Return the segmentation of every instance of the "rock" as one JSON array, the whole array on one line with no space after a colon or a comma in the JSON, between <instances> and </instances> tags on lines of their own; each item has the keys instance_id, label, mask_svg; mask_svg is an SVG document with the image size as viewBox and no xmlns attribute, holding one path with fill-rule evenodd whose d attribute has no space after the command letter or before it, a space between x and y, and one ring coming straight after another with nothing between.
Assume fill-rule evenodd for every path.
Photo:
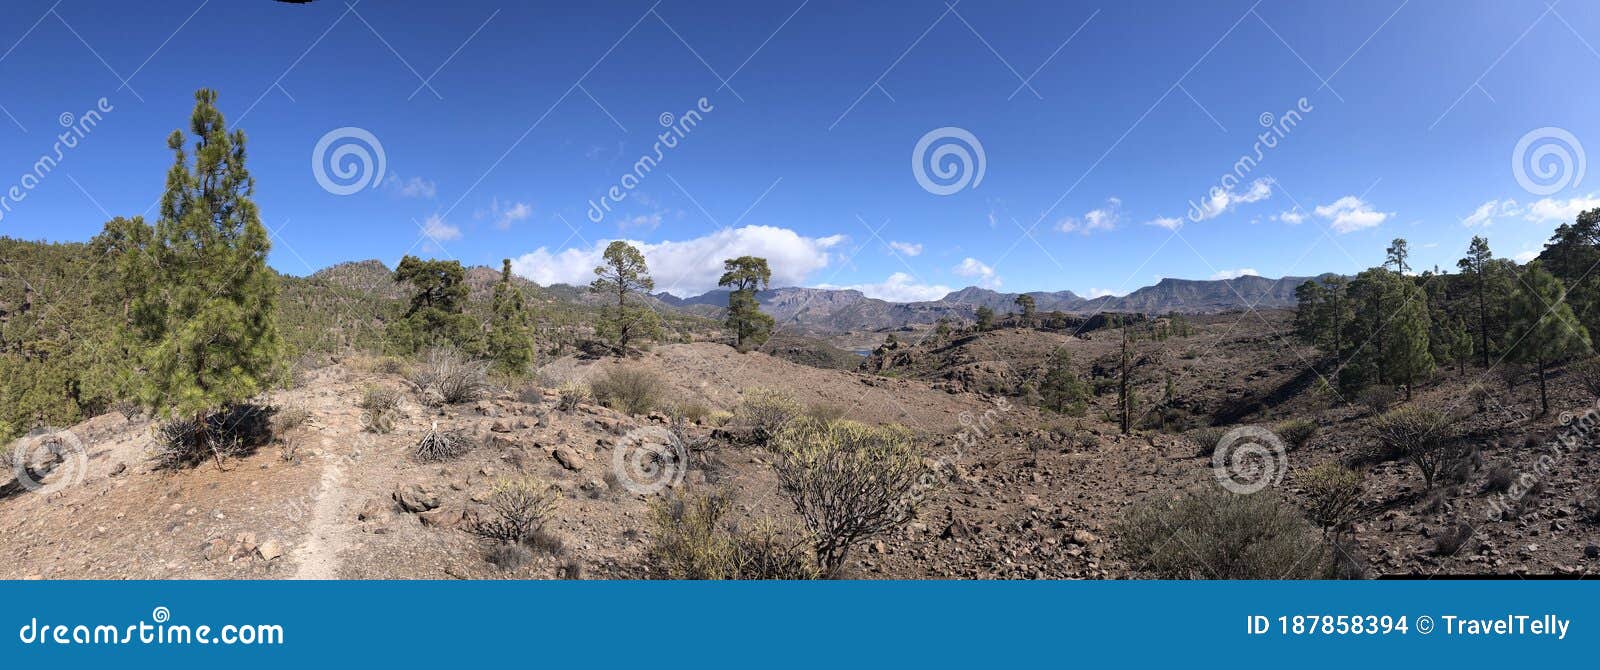
<instances>
[{"instance_id":1,"label":"rock","mask_svg":"<svg viewBox=\"0 0 1600 670\"><path fill-rule=\"evenodd\" d=\"M126 463L119 462L111 471L110 476L114 477L119 476L126 472L127 468Z\"/></svg>"},{"instance_id":2,"label":"rock","mask_svg":"<svg viewBox=\"0 0 1600 670\"><path fill-rule=\"evenodd\" d=\"M575 471L582 470L585 464L581 456L569 447L565 445L560 445L555 448L552 455L556 461L566 469Z\"/></svg>"},{"instance_id":3,"label":"rock","mask_svg":"<svg viewBox=\"0 0 1600 670\"><path fill-rule=\"evenodd\" d=\"M253 552L258 546L256 534L249 532L241 532L236 537L235 541L241 548L245 552Z\"/></svg>"},{"instance_id":4,"label":"rock","mask_svg":"<svg viewBox=\"0 0 1600 670\"><path fill-rule=\"evenodd\" d=\"M438 528L452 528L461 524L465 512L458 508L439 508L418 515L419 520L426 526Z\"/></svg>"},{"instance_id":5,"label":"rock","mask_svg":"<svg viewBox=\"0 0 1600 670\"><path fill-rule=\"evenodd\" d=\"M283 555L283 551L280 544L275 540L270 539L258 546L258 552L264 560L269 561L276 559Z\"/></svg>"},{"instance_id":6,"label":"rock","mask_svg":"<svg viewBox=\"0 0 1600 670\"><path fill-rule=\"evenodd\" d=\"M1593 559L1600 559L1600 545L1590 544L1584 548L1584 554L1586 558Z\"/></svg>"},{"instance_id":7,"label":"rock","mask_svg":"<svg viewBox=\"0 0 1600 670\"><path fill-rule=\"evenodd\" d=\"M203 547L203 557L209 561L213 561L223 557L228 553L229 544L221 538L213 538Z\"/></svg>"},{"instance_id":8,"label":"rock","mask_svg":"<svg viewBox=\"0 0 1600 670\"><path fill-rule=\"evenodd\" d=\"M490 429L492 432L499 433L507 433L511 432L512 428L510 423L504 420L496 420L491 424Z\"/></svg>"},{"instance_id":9,"label":"rock","mask_svg":"<svg viewBox=\"0 0 1600 670\"><path fill-rule=\"evenodd\" d=\"M368 521L377 519L381 517L387 512L387 508L380 502L376 499L368 499L361 509L357 513L358 520L363 521Z\"/></svg>"},{"instance_id":10,"label":"rock","mask_svg":"<svg viewBox=\"0 0 1600 670\"><path fill-rule=\"evenodd\" d=\"M868 545L869 553L880 554L887 554L887 547L885 542L878 540L880 541L874 541Z\"/></svg>"},{"instance_id":11,"label":"rock","mask_svg":"<svg viewBox=\"0 0 1600 670\"><path fill-rule=\"evenodd\" d=\"M412 484L395 491L392 495L393 499L405 510L412 513L420 513L439 507L439 499L418 484Z\"/></svg>"},{"instance_id":12,"label":"rock","mask_svg":"<svg viewBox=\"0 0 1600 670\"><path fill-rule=\"evenodd\" d=\"M1080 545L1085 546L1098 542L1100 538L1091 532L1083 529L1078 529L1073 532L1072 537L1073 542Z\"/></svg>"}]
</instances>

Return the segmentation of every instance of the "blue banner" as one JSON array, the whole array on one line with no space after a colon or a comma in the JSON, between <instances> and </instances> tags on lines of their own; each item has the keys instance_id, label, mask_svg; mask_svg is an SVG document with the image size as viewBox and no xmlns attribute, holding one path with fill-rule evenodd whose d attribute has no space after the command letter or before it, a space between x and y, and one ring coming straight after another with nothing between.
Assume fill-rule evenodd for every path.
<instances>
[{"instance_id":1,"label":"blue banner","mask_svg":"<svg viewBox=\"0 0 1600 670\"><path fill-rule=\"evenodd\" d=\"M280 668L337 661L417 665L506 661L518 667L966 667L1065 666L1091 662L1148 664L1178 662L1202 667L1264 664L1345 668L1363 658L1392 666L1435 667L1444 662L1590 660L1596 648L1600 585L1590 582L1456 581L1376 582L823 582L802 583L566 582L490 582L5 582L0 607L6 641L1 649L10 667L53 667L108 663Z\"/></svg>"}]
</instances>

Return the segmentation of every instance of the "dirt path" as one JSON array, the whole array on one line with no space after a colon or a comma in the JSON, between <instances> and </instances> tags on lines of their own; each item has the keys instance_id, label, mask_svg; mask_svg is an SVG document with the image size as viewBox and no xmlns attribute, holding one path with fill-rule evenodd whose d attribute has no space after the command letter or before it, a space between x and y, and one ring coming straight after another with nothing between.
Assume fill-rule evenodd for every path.
<instances>
[{"instance_id":1,"label":"dirt path","mask_svg":"<svg viewBox=\"0 0 1600 670\"><path fill-rule=\"evenodd\" d=\"M294 579L338 579L339 554L346 545L346 536L351 530L346 527L344 510L346 506L347 490L344 485L346 456L324 452L321 458L325 461L317 495L311 507L305 542L295 550L294 557L298 566Z\"/></svg>"}]
</instances>

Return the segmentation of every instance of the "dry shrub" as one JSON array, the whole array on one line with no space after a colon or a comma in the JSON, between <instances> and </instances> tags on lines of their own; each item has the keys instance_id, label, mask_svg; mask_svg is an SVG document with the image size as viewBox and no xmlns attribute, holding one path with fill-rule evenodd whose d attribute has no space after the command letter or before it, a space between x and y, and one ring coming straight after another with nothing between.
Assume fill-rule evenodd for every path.
<instances>
[{"instance_id":1,"label":"dry shrub","mask_svg":"<svg viewBox=\"0 0 1600 670\"><path fill-rule=\"evenodd\" d=\"M658 374L645 370L621 367L611 367L598 375L591 381L590 386L594 397L608 407L632 415L647 414L655 408L666 387Z\"/></svg>"},{"instance_id":2,"label":"dry shrub","mask_svg":"<svg viewBox=\"0 0 1600 670\"><path fill-rule=\"evenodd\" d=\"M1197 456L1208 457L1212 456L1219 444L1229 431L1228 427L1214 426L1207 426L1190 431L1187 438L1196 449Z\"/></svg>"},{"instance_id":3,"label":"dry shrub","mask_svg":"<svg viewBox=\"0 0 1600 670\"><path fill-rule=\"evenodd\" d=\"M1585 390L1592 396L1600 399L1600 356L1596 356L1573 365L1569 368L1578 379Z\"/></svg>"},{"instance_id":4,"label":"dry shrub","mask_svg":"<svg viewBox=\"0 0 1600 670\"><path fill-rule=\"evenodd\" d=\"M368 386L357 406L362 409L362 422L364 430L375 433L385 434L393 431L396 422L404 413L400 410L401 394L397 390L379 386Z\"/></svg>"},{"instance_id":5,"label":"dry shrub","mask_svg":"<svg viewBox=\"0 0 1600 670\"><path fill-rule=\"evenodd\" d=\"M1308 499L1307 517L1326 532L1336 532L1345 528L1358 517L1364 485L1361 473L1338 464L1330 463L1314 467L1301 476L1300 483Z\"/></svg>"},{"instance_id":6,"label":"dry shrub","mask_svg":"<svg viewBox=\"0 0 1600 670\"><path fill-rule=\"evenodd\" d=\"M464 455L472 449L472 439L460 431L439 431L435 425L432 429L428 430L419 441L415 448L415 455L418 461L425 462L437 462L456 459Z\"/></svg>"},{"instance_id":7,"label":"dry shrub","mask_svg":"<svg viewBox=\"0 0 1600 670\"><path fill-rule=\"evenodd\" d=\"M207 417L201 422L185 418L171 420L158 427L155 442L151 449L151 457L157 469L176 470L196 466L208 460L214 460L220 468L225 458L244 456L271 442L276 409L246 404L231 406Z\"/></svg>"},{"instance_id":8,"label":"dry shrub","mask_svg":"<svg viewBox=\"0 0 1600 670\"><path fill-rule=\"evenodd\" d=\"M1404 457L1415 465L1424 478L1425 488L1431 490L1441 473L1449 473L1471 454L1471 446L1446 434L1446 418L1435 411L1416 408L1403 408L1382 415L1374 424L1378 438L1385 448Z\"/></svg>"},{"instance_id":9,"label":"dry shrub","mask_svg":"<svg viewBox=\"0 0 1600 670\"><path fill-rule=\"evenodd\" d=\"M743 397L735 408L732 424L749 430L752 441L758 444L766 444L789 422L802 414L804 408L788 393L777 389L761 388L753 388L744 390Z\"/></svg>"},{"instance_id":10,"label":"dry shrub","mask_svg":"<svg viewBox=\"0 0 1600 670\"><path fill-rule=\"evenodd\" d=\"M812 403L806 406L805 415L810 418L815 420L827 422L836 421L844 419L848 413L847 408L836 404L823 402L824 403Z\"/></svg>"},{"instance_id":11,"label":"dry shrub","mask_svg":"<svg viewBox=\"0 0 1600 670\"><path fill-rule=\"evenodd\" d=\"M559 490L534 478L504 479L497 483L487 499L487 506L494 516L479 521L473 529L476 534L506 544L519 544L535 537L547 517L555 510L560 498ZM548 539L541 537L535 544L548 545Z\"/></svg>"},{"instance_id":12,"label":"dry shrub","mask_svg":"<svg viewBox=\"0 0 1600 670\"><path fill-rule=\"evenodd\" d=\"M1289 449L1296 450L1303 448L1318 434L1319 428L1315 422L1307 419L1293 419L1279 423L1275 428L1275 432L1284 442Z\"/></svg>"},{"instance_id":13,"label":"dry shrub","mask_svg":"<svg viewBox=\"0 0 1600 670\"><path fill-rule=\"evenodd\" d=\"M590 402L592 397L588 388L575 381L569 381L562 384L559 388L559 396L557 408L562 411L574 411L580 404Z\"/></svg>"},{"instance_id":14,"label":"dry shrub","mask_svg":"<svg viewBox=\"0 0 1600 670\"><path fill-rule=\"evenodd\" d=\"M858 543L909 523L915 516L934 478L923 464L920 450L912 443L910 433L900 426L870 426L850 421L824 422L808 419L791 420L771 441L780 488L790 501L812 537L814 553L824 574L838 577L851 548Z\"/></svg>"},{"instance_id":15,"label":"dry shrub","mask_svg":"<svg viewBox=\"0 0 1600 670\"><path fill-rule=\"evenodd\" d=\"M1457 555L1467 547L1475 534L1469 523L1462 521L1454 524L1443 530L1435 540L1435 545L1433 551L1435 555L1448 557Z\"/></svg>"},{"instance_id":16,"label":"dry shrub","mask_svg":"<svg viewBox=\"0 0 1600 670\"><path fill-rule=\"evenodd\" d=\"M712 413L711 409L702 403L691 401L682 401L672 405L669 413L674 417L681 418L689 423L700 424L706 421Z\"/></svg>"},{"instance_id":17,"label":"dry shrub","mask_svg":"<svg viewBox=\"0 0 1600 670\"><path fill-rule=\"evenodd\" d=\"M424 396L446 404L457 404L475 401L481 398L488 390L488 362L472 359L457 349L451 348L435 348L427 351L423 362L411 379L422 391Z\"/></svg>"},{"instance_id":18,"label":"dry shrub","mask_svg":"<svg viewBox=\"0 0 1600 670\"><path fill-rule=\"evenodd\" d=\"M512 571L520 568L533 560L533 553L528 549L520 545L496 543L485 551L485 560L491 564L505 571Z\"/></svg>"},{"instance_id":19,"label":"dry shrub","mask_svg":"<svg viewBox=\"0 0 1600 670\"><path fill-rule=\"evenodd\" d=\"M1214 486L1204 486L1185 493L1175 500L1156 500L1133 506L1116 527L1119 553L1136 569L1167 579L1267 579L1318 578L1327 575L1328 556L1319 534L1296 510L1268 490L1249 495L1235 494Z\"/></svg>"},{"instance_id":20,"label":"dry shrub","mask_svg":"<svg viewBox=\"0 0 1600 670\"><path fill-rule=\"evenodd\" d=\"M532 405L542 405L544 401L543 389L539 385L532 383L527 383L519 387L516 394L517 400L522 403Z\"/></svg>"},{"instance_id":21,"label":"dry shrub","mask_svg":"<svg viewBox=\"0 0 1600 670\"><path fill-rule=\"evenodd\" d=\"M1378 385L1365 388L1358 394L1357 401L1368 409L1374 414L1381 414L1394 404L1398 397L1396 390L1391 386Z\"/></svg>"},{"instance_id":22,"label":"dry shrub","mask_svg":"<svg viewBox=\"0 0 1600 670\"><path fill-rule=\"evenodd\" d=\"M757 523L751 531L745 532L723 521L732 500L723 493L688 491L658 500L651 505L652 518L656 531L656 540L649 553L651 563L664 579L778 579L793 580L818 578L819 573L802 542L789 541L775 523L765 520Z\"/></svg>"},{"instance_id":23,"label":"dry shrub","mask_svg":"<svg viewBox=\"0 0 1600 670\"><path fill-rule=\"evenodd\" d=\"M1492 468L1487 474L1484 489L1487 493L1503 493L1510 490L1516 480L1516 471L1508 464L1502 463Z\"/></svg>"}]
</instances>

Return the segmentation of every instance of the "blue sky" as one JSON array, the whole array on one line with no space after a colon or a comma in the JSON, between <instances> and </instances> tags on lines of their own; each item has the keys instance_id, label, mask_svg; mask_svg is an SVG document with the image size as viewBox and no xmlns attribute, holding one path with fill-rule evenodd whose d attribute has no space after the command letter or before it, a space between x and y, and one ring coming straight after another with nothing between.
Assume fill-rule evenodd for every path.
<instances>
[{"instance_id":1,"label":"blue sky","mask_svg":"<svg viewBox=\"0 0 1600 670\"><path fill-rule=\"evenodd\" d=\"M183 1L152 3L10 0L0 10L0 179L0 235L85 241L112 215L151 214L171 159L163 138L186 123L196 87L215 87L228 120L246 130L263 221L274 234L273 266L295 275L341 261L418 254L493 265L505 256L536 281L585 281L607 239L641 242L663 288L687 296L711 287L723 257L750 252L771 258L778 284L857 287L888 299L927 299L962 286L1120 294L1163 278L1352 272L1379 262L1390 238L1409 238L1415 268L1452 267L1472 234L1485 234L1502 257L1531 253L1575 210L1597 205L1600 175L1582 175L1583 143L1600 148L1600 8L1587 3L1402 1L1026 2L607 2L572 8L523 3ZM341 196L320 184L311 164L320 139L342 128L360 128L382 145L383 172L357 173L357 191ZM911 159L920 139L944 127L962 129L981 144L982 178L924 188ZM602 217L588 211L655 149L665 113L674 125L703 103L707 110ZM110 111L46 173L30 179L36 160L102 98ZM1298 108L1298 121L1258 155L1257 136ZM1236 173L1235 162L1248 155L1260 162ZM1530 162L1513 167L1520 141ZM957 140L956 153L981 153ZM1211 191L1233 173L1225 194Z\"/></svg>"}]
</instances>

